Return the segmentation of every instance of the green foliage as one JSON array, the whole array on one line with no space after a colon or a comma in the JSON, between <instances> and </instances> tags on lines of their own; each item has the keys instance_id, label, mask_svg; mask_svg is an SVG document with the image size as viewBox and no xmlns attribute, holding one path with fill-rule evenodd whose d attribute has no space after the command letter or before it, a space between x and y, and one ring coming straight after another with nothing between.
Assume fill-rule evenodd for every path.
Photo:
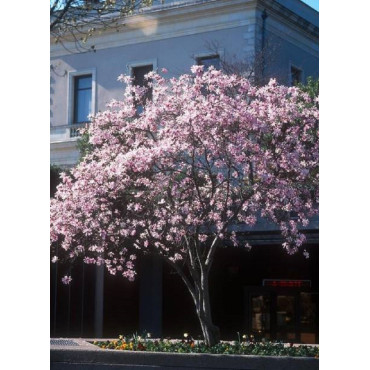
<instances>
[{"instance_id":1,"label":"green foliage","mask_svg":"<svg viewBox=\"0 0 370 370\"><path fill-rule=\"evenodd\" d=\"M70 174L70 169L66 168L53 164L51 164L50 167L50 197L53 197L56 191L57 186L61 183L61 179L60 176L62 172L64 172L68 174Z\"/></svg>"},{"instance_id":2,"label":"green foliage","mask_svg":"<svg viewBox=\"0 0 370 370\"><path fill-rule=\"evenodd\" d=\"M307 80L306 84L300 83L297 86L304 92L309 94L309 95L312 99L318 97L319 95L319 79L315 79L310 76L310 77L307 78Z\"/></svg>"},{"instance_id":3,"label":"green foliage","mask_svg":"<svg viewBox=\"0 0 370 370\"><path fill-rule=\"evenodd\" d=\"M85 130L77 141L77 147L80 153L80 162L81 162L83 158L91 152L93 147L91 143L89 141L89 134L87 130Z\"/></svg>"},{"instance_id":4,"label":"green foliage","mask_svg":"<svg viewBox=\"0 0 370 370\"><path fill-rule=\"evenodd\" d=\"M63 169L59 166L52 164L50 166L50 197L51 197L55 194L57 185L60 183L60 173L63 172Z\"/></svg>"},{"instance_id":5,"label":"green foliage","mask_svg":"<svg viewBox=\"0 0 370 370\"><path fill-rule=\"evenodd\" d=\"M50 174L54 176L59 176L60 173L63 172L62 166L61 168L60 166L53 164L51 164L50 167Z\"/></svg>"},{"instance_id":6,"label":"green foliage","mask_svg":"<svg viewBox=\"0 0 370 370\"><path fill-rule=\"evenodd\" d=\"M94 341L93 344L105 349L139 351L162 352L189 353L227 354L240 355L277 356L312 357L318 358L320 349L316 346L285 344L281 342L266 342L268 341L257 342L249 338L242 341L240 340L232 342L221 342L212 347L207 346L203 341L194 341L191 337L181 340L174 340L162 339L156 340L148 338L148 336L143 338L137 335L129 336L124 336L120 335L118 340Z\"/></svg>"}]
</instances>

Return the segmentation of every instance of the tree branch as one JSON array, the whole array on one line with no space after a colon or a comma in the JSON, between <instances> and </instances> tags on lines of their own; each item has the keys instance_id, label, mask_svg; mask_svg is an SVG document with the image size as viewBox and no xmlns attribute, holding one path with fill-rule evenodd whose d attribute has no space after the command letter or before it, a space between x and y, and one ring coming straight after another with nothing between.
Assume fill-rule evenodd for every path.
<instances>
[{"instance_id":1,"label":"tree branch","mask_svg":"<svg viewBox=\"0 0 370 370\"><path fill-rule=\"evenodd\" d=\"M163 257L166 262L172 267L173 267L182 279L189 291L195 303L197 304L197 298L195 289L185 274L179 266L174 262L170 260L166 257Z\"/></svg>"},{"instance_id":2,"label":"tree branch","mask_svg":"<svg viewBox=\"0 0 370 370\"><path fill-rule=\"evenodd\" d=\"M219 238L220 237L216 236L213 241L211 245L206 259L205 264L207 271L209 271L212 263L214 254L216 249L217 243L217 242Z\"/></svg>"}]
</instances>

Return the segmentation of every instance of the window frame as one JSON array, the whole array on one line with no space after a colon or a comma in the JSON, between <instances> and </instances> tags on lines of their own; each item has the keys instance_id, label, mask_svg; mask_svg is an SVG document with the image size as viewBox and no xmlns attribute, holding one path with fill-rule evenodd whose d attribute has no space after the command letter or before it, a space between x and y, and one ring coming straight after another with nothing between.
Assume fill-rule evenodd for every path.
<instances>
[{"instance_id":1,"label":"window frame","mask_svg":"<svg viewBox=\"0 0 370 370\"><path fill-rule=\"evenodd\" d=\"M127 72L130 77L134 77L133 74L134 68L148 66L148 65L152 65L153 67L152 71L156 72L158 68L158 65L157 58L152 58L154 59L138 60L132 61L127 64L126 66Z\"/></svg>"},{"instance_id":2,"label":"window frame","mask_svg":"<svg viewBox=\"0 0 370 370\"><path fill-rule=\"evenodd\" d=\"M96 68L92 68L88 69L71 71L68 72L68 83L67 106L67 126L78 125L74 122L75 110L75 97L76 99L75 93L76 89L75 88L75 84L76 78L88 75L91 75L91 114L95 115L96 111Z\"/></svg>"},{"instance_id":3,"label":"window frame","mask_svg":"<svg viewBox=\"0 0 370 370\"><path fill-rule=\"evenodd\" d=\"M194 59L196 65L200 65L199 62L200 59L210 58L214 57L218 57L220 62L220 70L222 70L222 62L225 53L223 48L219 48L219 49L212 51L199 52L193 55L193 59Z\"/></svg>"},{"instance_id":4,"label":"window frame","mask_svg":"<svg viewBox=\"0 0 370 370\"><path fill-rule=\"evenodd\" d=\"M134 69L136 68L148 66L152 65L152 71L156 72L158 69L157 57L152 59L140 60L130 61L126 66L128 75L132 78L134 78ZM137 112L137 114L142 112L142 106L137 105L139 106L136 106Z\"/></svg>"},{"instance_id":5,"label":"window frame","mask_svg":"<svg viewBox=\"0 0 370 370\"><path fill-rule=\"evenodd\" d=\"M304 83L305 79L304 70L302 67L292 63L291 61L289 64L289 75L288 79L289 83L289 86L295 86L293 85L292 74L292 68L294 68L301 72L301 81L298 83Z\"/></svg>"},{"instance_id":6,"label":"window frame","mask_svg":"<svg viewBox=\"0 0 370 370\"><path fill-rule=\"evenodd\" d=\"M199 57L196 59L197 65L201 65L206 66L203 64L201 64L201 61L204 60L218 59L219 65L220 66L216 69L221 69L221 59L219 55L218 54L215 54L211 55L203 57ZM210 64L210 66L212 66L216 68L213 64Z\"/></svg>"}]
</instances>

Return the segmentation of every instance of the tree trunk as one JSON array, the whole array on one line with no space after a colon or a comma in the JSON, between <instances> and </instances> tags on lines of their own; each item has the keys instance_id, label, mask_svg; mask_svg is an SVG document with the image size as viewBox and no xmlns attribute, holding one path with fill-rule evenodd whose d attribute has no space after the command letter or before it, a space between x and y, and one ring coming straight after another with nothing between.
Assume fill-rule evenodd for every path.
<instances>
[{"instance_id":1,"label":"tree trunk","mask_svg":"<svg viewBox=\"0 0 370 370\"><path fill-rule=\"evenodd\" d=\"M165 259L175 270L179 274L189 291L193 299L205 342L209 346L213 346L220 342L220 330L212 321L211 308L209 296L209 288L208 279L209 267L207 270L204 264L199 264L201 268L197 269L192 266L188 266L190 274L190 279L176 263L168 259Z\"/></svg>"},{"instance_id":2,"label":"tree trunk","mask_svg":"<svg viewBox=\"0 0 370 370\"><path fill-rule=\"evenodd\" d=\"M198 314L198 316L202 330L205 343L209 346L213 346L219 343L220 341L220 331L218 327L211 322L213 321L207 320L205 319Z\"/></svg>"},{"instance_id":3,"label":"tree trunk","mask_svg":"<svg viewBox=\"0 0 370 370\"><path fill-rule=\"evenodd\" d=\"M220 342L220 331L218 327L213 324L212 318L210 301L209 296L209 291L208 276L201 274L201 279L200 284L196 285L200 287L198 294L199 299L195 302L196 306L196 310L203 334L206 345L213 346Z\"/></svg>"}]
</instances>

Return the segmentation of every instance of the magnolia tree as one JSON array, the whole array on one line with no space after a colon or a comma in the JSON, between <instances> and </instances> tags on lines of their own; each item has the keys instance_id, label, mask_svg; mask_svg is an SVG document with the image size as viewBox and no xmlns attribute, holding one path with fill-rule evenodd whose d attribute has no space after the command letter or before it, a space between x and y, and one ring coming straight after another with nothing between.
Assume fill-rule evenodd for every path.
<instances>
[{"instance_id":1,"label":"magnolia tree","mask_svg":"<svg viewBox=\"0 0 370 370\"><path fill-rule=\"evenodd\" d=\"M70 175L62 174L62 181L51 204L51 242L54 255L57 245L59 254L53 256L53 263L62 258L72 262L81 256L86 264L104 264L111 274L121 274L129 280L134 280L137 257L148 254L158 255L179 274L193 299L205 341L209 345L215 345L220 339L219 330L212 321L209 291L209 275L217 247L231 243L236 247L241 244L234 225L255 225L258 216L279 225L283 241L282 246L290 253L296 252L306 239L300 231L299 224L306 225L317 210L318 190L318 101L295 87L280 86L273 80L262 88L252 87L246 79L210 68L205 72L202 66L192 66L191 74L169 79L153 72L147 75L152 98L148 101L146 88L132 86L129 76L118 77L127 84L123 101L112 101L107 110L94 116L88 131L92 149ZM68 284L72 278L66 275L62 280ZM295 212L299 217L290 218L290 212ZM247 242L240 247L251 248Z\"/></svg>"}]
</instances>

